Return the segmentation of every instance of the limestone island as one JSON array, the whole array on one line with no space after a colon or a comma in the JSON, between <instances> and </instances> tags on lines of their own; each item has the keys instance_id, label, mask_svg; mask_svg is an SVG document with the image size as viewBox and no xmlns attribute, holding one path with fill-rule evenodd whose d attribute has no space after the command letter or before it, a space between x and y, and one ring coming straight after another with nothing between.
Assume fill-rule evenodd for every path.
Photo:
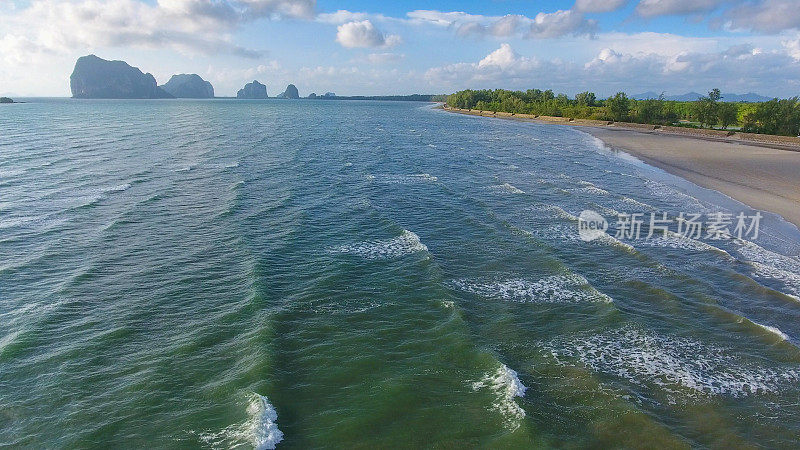
<instances>
[{"instance_id":1,"label":"limestone island","mask_svg":"<svg viewBox=\"0 0 800 450\"><path fill-rule=\"evenodd\" d=\"M147 99L174 98L170 94L159 88L152 74L143 72L137 68L129 65L123 61L108 61L93 55L79 57L70 78L70 85L73 98L94 99Z\"/></svg>"},{"instance_id":2,"label":"limestone island","mask_svg":"<svg viewBox=\"0 0 800 450\"><path fill-rule=\"evenodd\" d=\"M178 74L172 76L168 82L159 88L176 98L193 98L197 99L214 98L214 89L211 83L205 80L196 74Z\"/></svg>"},{"instance_id":3,"label":"limestone island","mask_svg":"<svg viewBox=\"0 0 800 450\"><path fill-rule=\"evenodd\" d=\"M291 84L289 84L284 92L278 95L277 98L290 99L298 99L300 98L298 90L295 85Z\"/></svg>"},{"instance_id":4,"label":"limestone island","mask_svg":"<svg viewBox=\"0 0 800 450\"><path fill-rule=\"evenodd\" d=\"M237 92L237 99L264 99L268 98L267 93L266 86L255 80L254 81L245 85L242 89Z\"/></svg>"}]
</instances>

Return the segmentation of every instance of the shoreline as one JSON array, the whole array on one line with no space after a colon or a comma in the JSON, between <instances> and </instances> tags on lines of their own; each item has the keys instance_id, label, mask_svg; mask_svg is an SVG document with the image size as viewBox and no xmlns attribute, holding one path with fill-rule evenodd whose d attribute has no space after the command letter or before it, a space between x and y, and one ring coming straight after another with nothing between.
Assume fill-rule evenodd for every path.
<instances>
[{"instance_id":1,"label":"shoreline","mask_svg":"<svg viewBox=\"0 0 800 450\"><path fill-rule=\"evenodd\" d=\"M679 127L655 130L652 125L636 128L623 124L609 126L606 122L577 120L521 117L507 113L469 112L444 108L449 112L537 123L576 126L600 140L610 147L631 154L646 163L687 180L701 187L717 191L755 209L777 214L800 229L800 182L797 177L800 172L800 139L777 136L778 140L750 141L748 136L744 138L685 132Z\"/></svg>"}]
</instances>

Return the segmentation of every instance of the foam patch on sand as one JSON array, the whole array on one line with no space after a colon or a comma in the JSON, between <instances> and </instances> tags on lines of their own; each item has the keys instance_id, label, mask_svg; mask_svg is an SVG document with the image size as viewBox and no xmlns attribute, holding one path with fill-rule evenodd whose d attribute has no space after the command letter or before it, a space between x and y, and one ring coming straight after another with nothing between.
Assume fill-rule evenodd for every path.
<instances>
[{"instance_id":1,"label":"foam patch on sand","mask_svg":"<svg viewBox=\"0 0 800 450\"><path fill-rule=\"evenodd\" d=\"M351 254L362 257L366 259L390 259L428 250L427 246L421 242L419 236L409 230L404 230L400 236L389 240L371 241L349 244L334 248L331 252L340 253Z\"/></svg>"},{"instance_id":2,"label":"foam patch on sand","mask_svg":"<svg viewBox=\"0 0 800 450\"><path fill-rule=\"evenodd\" d=\"M552 340L543 346L544 351L551 354L560 365L568 366L581 365L595 372L621 378L634 385L660 390L666 393L671 402L705 397L722 396L737 398L768 393L778 393L800 381L800 366L767 367L742 360L727 349L705 344L692 339L666 336L628 326L620 329L598 334L585 334Z\"/></svg>"},{"instance_id":3,"label":"foam patch on sand","mask_svg":"<svg viewBox=\"0 0 800 450\"><path fill-rule=\"evenodd\" d=\"M534 281L519 278L490 281L483 281L462 279L451 281L452 286L459 290L483 297L523 303L587 303L591 302L612 303L611 298L592 287L584 277L574 274L548 276Z\"/></svg>"},{"instance_id":4,"label":"foam patch on sand","mask_svg":"<svg viewBox=\"0 0 800 450\"><path fill-rule=\"evenodd\" d=\"M515 397L523 397L527 389L519 380L517 372L509 368L505 365L501 364L497 370L488 373L480 380L471 383L473 390L477 391L483 389L489 389L496 397L496 401L492 404L491 409L498 412L503 416L506 423L511 431L515 430L521 426L521 421L525 416L525 412L515 400Z\"/></svg>"},{"instance_id":5,"label":"foam patch on sand","mask_svg":"<svg viewBox=\"0 0 800 450\"><path fill-rule=\"evenodd\" d=\"M283 440L283 434L277 425L277 413L266 397L254 393L250 400L247 410L248 418L245 422L231 425L220 431L199 433L199 437L201 441L212 448L239 448L243 446L251 446L256 450L268 450L275 449L277 444Z\"/></svg>"}]
</instances>

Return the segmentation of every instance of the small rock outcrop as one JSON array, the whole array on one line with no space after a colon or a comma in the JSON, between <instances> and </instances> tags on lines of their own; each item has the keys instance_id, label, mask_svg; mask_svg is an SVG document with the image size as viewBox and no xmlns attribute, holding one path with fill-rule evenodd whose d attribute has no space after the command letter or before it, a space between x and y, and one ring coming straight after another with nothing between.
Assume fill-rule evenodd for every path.
<instances>
[{"instance_id":1,"label":"small rock outcrop","mask_svg":"<svg viewBox=\"0 0 800 450\"><path fill-rule=\"evenodd\" d=\"M264 99L268 98L267 93L266 86L255 80L254 81L245 85L242 89L238 91L237 96L238 99Z\"/></svg>"},{"instance_id":2,"label":"small rock outcrop","mask_svg":"<svg viewBox=\"0 0 800 450\"><path fill-rule=\"evenodd\" d=\"M290 99L298 99L300 98L298 90L293 84L289 84L284 92L282 93L278 96L279 98Z\"/></svg>"},{"instance_id":3,"label":"small rock outcrop","mask_svg":"<svg viewBox=\"0 0 800 450\"><path fill-rule=\"evenodd\" d=\"M211 83L202 79L198 74L179 74L172 76L168 82L159 87L176 98L214 98L214 89Z\"/></svg>"},{"instance_id":4,"label":"small rock outcrop","mask_svg":"<svg viewBox=\"0 0 800 450\"><path fill-rule=\"evenodd\" d=\"M13 99L6 97L0 97L0 104L5 103L14 103Z\"/></svg>"},{"instance_id":5,"label":"small rock outcrop","mask_svg":"<svg viewBox=\"0 0 800 450\"><path fill-rule=\"evenodd\" d=\"M143 72L137 68L129 65L123 61L108 61L93 55L79 57L70 78L70 85L73 98L141 99L174 98L170 94L159 88L152 74Z\"/></svg>"},{"instance_id":6,"label":"small rock outcrop","mask_svg":"<svg viewBox=\"0 0 800 450\"><path fill-rule=\"evenodd\" d=\"M307 98L310 99L315 99L317 98L317 94L316 93L313 93L309 94Z\"/></svg>"}]
</instances>

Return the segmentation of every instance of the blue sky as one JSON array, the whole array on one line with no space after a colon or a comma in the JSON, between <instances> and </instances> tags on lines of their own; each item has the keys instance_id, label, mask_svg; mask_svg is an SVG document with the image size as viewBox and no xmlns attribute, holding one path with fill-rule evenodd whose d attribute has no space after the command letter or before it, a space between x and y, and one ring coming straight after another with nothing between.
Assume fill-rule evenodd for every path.
<instances>
[{"instance_id":1,"label":"blue sky","mask_svg":"<svg viewBox=\"0 0 800 450\"><path fill-rule=\"evenodd\" d=\"M232 95L245 83L256 79L267 84L270 96L281 92L289 82L296 84L302 93L333 91L341 95L444 93L466 88L552 89L572 95L587 89L604 96L622 90L631 94L652 91L674 94L718 88L733 93L753 92L780 97L800 95L800 9L796 0L572 0L416 1L394 2L314 0L0 0L0 94L56 96L69 96L68 78L77 57L91 53L107 59L122 59L153 75L163 84L174 73L197 73L214 84L217 95Z\"/></svg>"}]
</instances>

